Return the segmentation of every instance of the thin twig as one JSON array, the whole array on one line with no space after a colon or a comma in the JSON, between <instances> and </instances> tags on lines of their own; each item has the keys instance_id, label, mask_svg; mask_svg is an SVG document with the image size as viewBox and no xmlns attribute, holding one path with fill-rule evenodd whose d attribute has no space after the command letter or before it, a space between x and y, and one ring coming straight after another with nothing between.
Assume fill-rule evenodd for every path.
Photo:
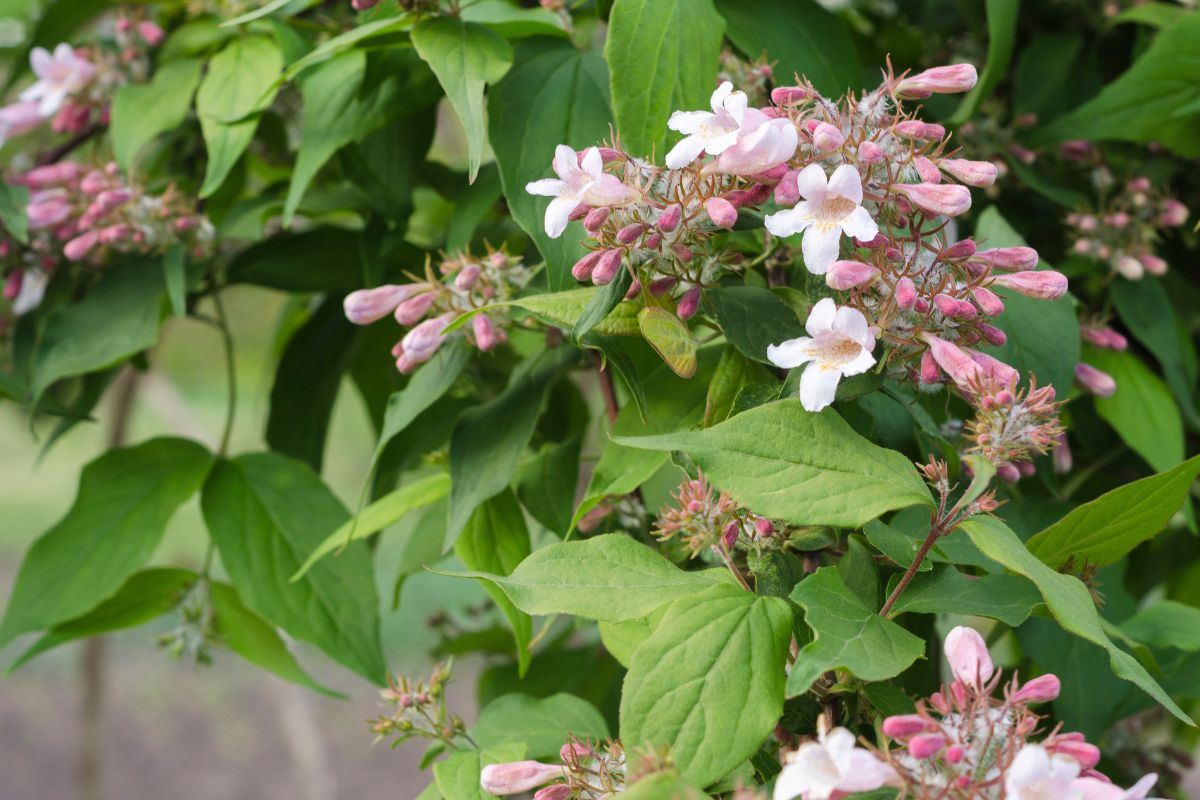
<instances>
[{"instance_id":1,"label":"thin twig","mask_svg":"<svg viewBox=\"0 0 1200 800\"><path fill-rule=\"evenodd\" d=\"M236 408L237 394L236 371L234 346L228 320L220 294L219 290L213 293L212 298L216 309L220 329L222 333L227 372L228 396L225 421L218 451L219 458L226 455L230 441Z\"/></svg>"}]
</instances>

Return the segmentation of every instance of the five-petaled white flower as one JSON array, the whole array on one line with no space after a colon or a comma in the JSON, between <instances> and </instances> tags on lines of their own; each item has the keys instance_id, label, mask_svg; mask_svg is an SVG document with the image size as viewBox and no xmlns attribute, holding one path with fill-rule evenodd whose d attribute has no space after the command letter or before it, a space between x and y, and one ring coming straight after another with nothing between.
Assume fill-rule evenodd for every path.
<instances>
[{"instance_id":1,"label":"five-petaled white flower","mask_svg":"<svg viewBox=\"0 0 1200 800\"><path fill-rule=\"evenodd\" d=\"M877 224L862 206L863 190L860 175L853 166L846 164L837 167L827 181L823 167L818 164L810 164L799 173L797 180L798 192L804 199L794 207L765 217L765 226L774 236L785 237L804 231L802 249L805 266L814 274L824 274L837 259L842 233L865 241L874 238L878 232Z\"/></svg>"},{"instance_id":2,"label":"five-petaled white flower","mask_svg":"<svg viewBox=\"0 0 1200 800\"><path fill-rule=\"evenodd\" d=\"M535 195L554 197L545 212L545 233L552 238L558 238L567 227L572 212L581 204L592 206L618 206L631 202L641 196L636 190L627 186L615 176L604 173L602 156L596 147L588 148L581 161L574 150L566 145L557 145L552 166L559 179L543 179L527 184L526 191Z\"/></svg>"},{"instance_id":3,"label":"five-petaled white flower","mask_svg":"<svg viewBox=\"0 0 1200 800\"><path fill-rule=\"evenodd\" d=\"M1052 754L1042 745L1029 744L1022 747L1008 768L1005 777L1005 800L1082 800L1083 788L1074 784L1081 770L1079 763L1073 759L1064 755Z\"/></svg>"},{"instance_id":4,"label":"five-petaled white flower","mask_svg":"<svg viewBox=\"0 0 1200 800\"><path fill-rule=\"evenodd\" d=\"M811 335L789 340L767 347L767 358L778 367L791 368L810 362L801 376L799 394L804 409L814 412L822 410L833 402L838 383L842 377L861 374L876 364L872 352L875 342L865 317L859 310L851 307L836 307L833 299L825 298L815 304L806 322L806 330Z\"/></svg>"},{"instance_id":5,"label":"five-petaled white flower","mask_svg":"<svg viewBox=\"0 0 1200 800\"><path fill-rule=\"evenodd\" d=\"M21 93L20 98L25 101L38 101L37 111L44 117L49 117L60 110L67 98L84 88L95 74L96 68L92 63L77 54L74 48L66 43L60 43L52 53L41 47L36 47L31 51L30 60L31 67L38 80Z\"/></svg>"},{"instance_id":6,"label":"five-petaled white flower","mask_svg":"<svg viewBox=\"0 0 1200 800\"><path fill-rule=\"evenodd\" d=\"M737 142L748 103L746 93L734 90L731 82L725 80L713 93L710 101L712 112L702 111L674 111L668 122L668 128L686 134L666 155L665 162L670 169L680 169L695 161L703 151L714 156L720 154Z\"/></svg>"},{"instance_id":7,"label":"five-petaled white flower","mask_svg":"<svg viewBox=\"0 0 1200 800\"><path fill-rule=\"evenodd\" d=\"M775 784L773 800L792 800L797 797L806 800L827 800L833 796L879 789L895 775L894 771L866 749L857 747L852 733L840 727L827 732L819 731L819 741L806 743L790 756Z\"/></svg>"}]
</instances>

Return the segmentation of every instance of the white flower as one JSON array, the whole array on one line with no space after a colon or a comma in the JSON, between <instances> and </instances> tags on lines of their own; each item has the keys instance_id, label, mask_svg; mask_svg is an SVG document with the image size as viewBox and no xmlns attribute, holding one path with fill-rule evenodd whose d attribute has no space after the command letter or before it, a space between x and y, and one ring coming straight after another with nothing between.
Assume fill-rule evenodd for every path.
<instances>
[{"instance_id":1,"label":"white flower","mask_svg":"<svg viewBox=\"0 0 1200 800\"><path fill-rule=\"evenodd\" d=\"M49 279L49 274L37 268L24 271L21 277L20 289L11 306L13 314L20 316L38 307L42 302Z\"/></svg>"},{"instance_id":2,"label":"white flower","mask_svg":"<svg viewBox=\"0 0 1200 800\"><path fill-rule=\"evenodd\" d=\"M814 274L824 274L832 263L837 260L841 235L845 234L865 241L874 238L878 232L877 224L862 206L863 192L860 175L853 166L846 164L837 167L828 181L823 168L818 164L810 164L801 171L797 179L799 193L804 199L793 208L784 210L766 217L765 226L774 236L785 237L804 231L802 249L805 266Z\"/></svg>"},{"instance_id":3,"label":"white flower","mask_svg":"<svg viewBox=\"0 0 1200 800\"><path fill-rule=\"evenodd\" d=\"M1063 755L1051 755L1043 746L1030 744L1020 750L1009 767L1005 776L1005 800L1082 800L1084 794L1076 779L1080 772L1080 764L1073 759Z\"/></svg>"},{"instance_id":4,"label":"white flower","mask_svg":"<svg viewBox=\"0 0 1200 800\"><path fill-rule=\"evenodd\" d=\"M864 748L855 747L855 738L848 730L839 727L828 732L819 731L819 741L806 743L788 757L788 761L776 781L773 798L777 800L791 800L800 796L806 800L827 800L835 794L872 791L881 787L894 776L894 771Z\"/></svg>"},{"instance_id":5,"label":"white flower","mask_svg":"<svg viewBox=\"0 0 1200 800\"><path fill-rule=\"evenodd\" d=\"M736 144L723 152L703 170L705 174L756 175L785 163L793 156L798 146L799 140L795 125L787 118L772 118L752 107L746 111Z\"/></svg>"},{"instance_id":6,"label":"white flower","mask_svg":"<svg viewBox=\"0 0 1200 800\"><path fill-rule=\"evenodd\" d=\"M545 215L545 233L552 238L557 238L564 232L572 212L581 204L593 206L618 206L631 202L640 196L636 190L624 185L617 177L604 173L602 156L597 148L589 148L580 162L574 150L566 145L557 145L552 166L559 179L543 179L527 184L526 191L535 195L554 197L547 208Z\"/></svg>"},{"instance_id":7,"label":"white flower","mask_svg":"<svg viewBox=\"0 0 1200 800\"><path fill-rule=\"evenodd\" d=\"M748 102L747 96L742 91L734 91L731 83L725 80L712 94L710 104L713 112L699 111L674 111L668 122L668 128L685 134L685 138L678 142L666 156L665 163L670 169L679 169L693 162L703 152L713 155L718 155L736 143Z\"/></svg>"},{"instance_id":8,"label":"white flower","mask_svg":"<svg viewBox=\"0 0 1200 800\"><path fill-rule=\"evenodd\" d=\"M806 329L810 336L785 341L778 345L768 346L767 355L772 364L785 368L793 368L812 361L801 376L799 395L805 409L814 412L822 410L833 402L839 380L844 376L858 375L875 365L875 358L870 354L876 344L866 319L860 311L851 307L837 308L832 298L824 298L814 305L806 323Z\"/></svg>"},{"instance_id":9,"label":"white flower","mask_svg":"<svg viewBox=\"0 0 1200 800\"><path fill-rule=\"evenodd\" d=\"M31 67L38 80L20 94L21 101L38 101L38 113L45 117L53 115L60 109L67 98L84 88L95 74L96 69L94 65L77 54L72 46L61 42L52 53L38 46L32 50L30 58Z\"/></svg>"}]
</instances>

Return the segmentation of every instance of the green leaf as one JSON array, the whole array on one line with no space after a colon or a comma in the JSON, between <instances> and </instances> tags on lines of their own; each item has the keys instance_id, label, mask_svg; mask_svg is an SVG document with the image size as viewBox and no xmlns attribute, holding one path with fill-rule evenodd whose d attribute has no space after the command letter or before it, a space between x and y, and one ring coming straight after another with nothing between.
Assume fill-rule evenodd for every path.
<instances>
[{"instance_id":1,"label":"green leaf","mask_svg":"<svg viewBox=\"0 0 1200 800\"><path fill-rule=\"evenodd\" d=\"M1200 15L1187 14L1175 24L1164 29L1157 34L1149 47L1124 74L1106 85L1096 97L1058 119L1039 131L1035 141L1043 144L1075 139L1158 142L1184 157L1200 156L1200 136L1197 132L1196 116L1200 111L1195 105L1200 98ZM1190 107L1194 110L1180 115L1177 110Z\"/></svg>"},{"instance_id":2,"label":"green leaf","mask_svg":"<svg viewBox=\"0 0 1200 800\"><path fill-rule=\"evenodd\" d=\"M531 295L475 309L459 316L446 329L447 334L460 328L473 317L489 310L511 307L523 309L542 322L570 332L574 329L593 307L602 305L598 297L606 287L586 287L564 291ZM637 316L641 306L635 302L621 302L611 309L607 316L592 325L589 330L594 334L617 336L636 336L640 334Z\"/></svg>"},{"instance_id":3,"label":"green leaf","mask_svg":"<svg viewBox=\"0 0 1200 800\"><path fill-rule=\"evenodd\" d=\"M1127 635L1141 643L1156 648L1174 648L1189 652L1200 651L1200 608L1169 600L1162 600L1142 610L1121 624L1121 628Z\"/></svg>"},{"instance_id":4,"label":"green leaf","mask_svg":"<svg viewBox=\"0 0 1200 800\"><path fill-rule=\"evenodd\" d=\"M676 374L684 378L693 378L698 367L697 344L686 323L668 310L655 306L647 306L638 313L639 329L646 340Z\"/></svg>"},{"instance_id":5,"label":"green leaf","mask_svg":"<svg viewBox=\"0 0 1200 800\"><path fill-rule=\"evenodd\" d=\"M383 683L385 668L380 647L378 610L373 568L365 543L355 542L346 547L339 558L317 561L299 581L290 581L309 553L348 519L346 510L313 472L302 463L275 453L254 453L217 464L201 494L204 519L224 565L246 605L297 638L311 642L339 662L377 684Z\"/></svg>"},{"instance_id":6,"label":"green leaf","mask_svg":"<svg viewBox=\"0 0 1200 800\"><path fill-rule=\"evenodd\" d=\"M986 61L976 85L964 98L950 120L953 124L961 124L971 118L1007 73L1014 49L1020 5L1020 0L986 0L988 39L988 51Z\"/></svg>"},{"instance_id":7,"label":"green leaf","mask_svg":"<svg viewBox=\"0 0 1200 800\"><path fill-rule=\"evenodd\" d=\"M469 519L455 544L455 553L468 569L507 577L531 552L530 538L521 507L511 490L506 490L479 505ZM520 612L496 585L486 580L480 582L509 622L514 637L519 676L523 678L531 657L532 622L527 614Z\"/></svg>"},{"instance_id":8,"label":"green leaf","mask_svg":"<svg viewBox=\"0 0 1200 800\"><path fill-rule=\"evenodd\" d=\"M541 699L522 694L509 694L501 696L484 707L472 731L472 738L484 749L507 744L521 744L525 746L527 757L533 759L557 757L560 749L572 736L582 740L606 740L610 735L605 719L596 708L586 701L571 694L558 693Z\"/></svg>"},{"instance_id":9,"label":"green leaf","mask_svg":"<svg viewBox=\"0 0 1200 800\"><path fill-rule=\"evenodd\" d=\"M654 150L660 158L665 154L668 118L674 110L690 111L708 108L710 95L714 87L725 24L710 0L616 0L612 6L605 46L605 57L609 67L614 116L624 147L635 155L649 157Z\"/></svg>"},{"instance_id":10,"label":"green leaf","mask_svg":"<svg viewBox=\"0 0 1200 800\"><path fill-rule=\"evenodd\" d=\"M924 642L897 624L878 615L873 608L869 608L845 586L836 567L822 567L795 587L790 598L805 610L805 622L813 631L814 639L801 649L787 679L787 696L792 697L806 693L821 674L834 669L847 669L857 678L867 681L885 680L899 674L924 655Z\"/></svg>"},{"instance_id":11,"label":"green leaf","mask_svg":"<svg viewBox=\"0 0 1200 800\"><path fill-rule=\"evenodd\" d=\"M490 401L468 409L460 416L451 435L449 450L451 481L450 510L445 545L450 546L478 505L502 491L512 479L519 458L526 448L542 407L546 390L550 383L578 359L579 351L569 346L540 351L517 366L505 391Z\"/></svg>"},{"instance_id":12,"label":"green leaf","mask_svg":"<svg viewBox=\"0 0 1200 800\"><path fill-rule=\"evenodd\" d=\"M1188 15L1188 8L1174 3L1158 2L1148 2L1126 8L1108 21L1108 26L1113 27L1125 23L1134 23L1143 24L1157 28L1169 28L1177 24Z\"/></svg>"},{"instance_id":13,"label":"green leaf","mask_svg":"<svg viewBox=\"0 0 1200 800\"><path fill-rule=\"evenodd\" d=\"M483 24L506 38L516 38L541 35L566 37L567 33L560 16L544 8L521 8L505 0L476 0L460 8L460 15L463 20Z\"/></svg>"},{"instance_id":14,"label":"green leaf","mask_svg":"<svg viewBox=\"0 0 1200 800\"><path fill-rule=\"evenodd\" d=\"M1065 398L1072 384L1075 365L1079 359L1079 328L1073 301L1070 295L1051 301L1028 298L1005 289L997 289L1006 306L1005 310L993 323L1007 334L1007 344L987 350L992 355L1017 369L1023 376L1036 375L1039 386L1054 385L1058 398ZM976 226L975 235L982 247L993 248L1025 245L1024 241L992 205L981 213Z\"/></svg>"},{"instance_id":15,"label":"green leaf","mask_svg":"<svg viewBox=\"0 0 1200 800\"><path fill-rule=\"evenodd\" d=\"M525 191L525 184L551 174L550 166L556 144L566 144L580 150L607 138L612 120L609 108L607 65L599 55L582 53L571 44L562 40L536 39L518 45L512 70L488 92L489 140L496 156L508 205L514 219L532 237L547 264L548 287L556 292L572 286L571 265L586 252L580 243L580 229L573 226L559 238L551 239L544 232L544 214L551 198L532 196Z\"/></svg>"},{"instance_id":16,"label":"green leaf","mask_svg":"<svg viewBox=\"0 0 1200 800\"><path fill-rule=\"evenodd\" d=\"M210 196L220 188L232 168L253 139L258 123L258 113L270 105L278 88L276 79L283 68L283 58L278 46L273 39L263 36L248 36L234 39L209 62L208 70L196 94L196 107L208 156L204 180L198 195L202 198Z\"/></svg>"},{"instance_id":17,"label":"green leaf","mask_svg":"<svg viewBox=\"0 0 1200 800\"><path fill-rule=\"evenodd\" d=\"M331 697L345 698L342 694L333 691L317 683L304 671L277 632L272 626L244 605L235 588L225 583L215 582L210 585L213 608L213 623L217 634L224 644L250 662L287 680Z\"/></svg>"},{"instance_id":18,"label":"green leaf","mask_svg":"<svg viewBox=\"0 0 1200 800\"><path fill-rule=\"evenodd\" d=\"M742 389L751 386L761 386L778 392L777 387L772 385L775 381L765 370L753 364L733 346L726 346L722 351L721 358L708 388L704 417L704 426L708 427L723 421L734 411L736 400Z\"/></svg>"},{"instance_id":19,"label":"green leaf","mask_svg":"<svg viewBox=\"0 0 1200 800\"><path fill-rule=\"evenodd\" d=\"M1073 557L1077 568L1085 563L1102 566L1119 561L1139 544L1160 532L1187 499L1191 485L1200 472L1200 456L1196 456L1168 471L1124 485L1073 509L1064 517L1028 540L1028 549L1044 563L1056 569Z\"/></svg>"},{"instance_id":20,"label":"green leaf","mask_svg":"<svg viewBox=\"0 0 1200 800\"><path fill-rule=\"evenodd\" d=\"M806 335L804 327L793 310L768 289L751 286L729 286L707 292L705 297L714 307L716 318L727 340L745 356L761 363L769 363L766 353L768 345L778 344L785 340Z\"/></svg>"},{"instance_id":21,"label":"green leaf","mask_svg":"<svg viewBox=\"0 0 1200 800\"><path fill-rule=\"evenodd\" d=\"M167 249L163 256L164 279L173 314L177 316L187 316L186 301L187 281L185 255L183 246L179 244L174 244Z\"/></svg>"},{"instance_id":22,"label":"green leaf","mask_svg":"<svg viewBox=\"0 0 1200 800\"><path fill-rule=\"evenodd\" d=\"M621 304L633 281L630 269L621 268L614 280L592 293L589 301L578 318L571 331L571 339L578 344L591 331L604 320Z\"/></svg>"},{"instance_id":23,"label":"green leaf","mask_svg":"<svg viewBox=\"0 0 1200 800\"><path fill-rule=\"evenodd\" d=\"M292 577L293 581L302 578L317 561L355 541L367 538L397 522L412 511L431 505L448 494L450 486L449 474L439 472L408 483L376 500L324 539Z\"/></svg>"},{"instance_id":24,"label":"green leaf","mask_svg":"<svg viewBox=\"0 0 1200 800\"><path fill-rule=\"evenodd\" d=\"M1107 650L1114 674L1135 684L1182 721L1193 725L1191 720L1170 698L1137 660L1114 644L1107 635L1088 589L1075 577L1058 573L1038 559L1004 523L992 517L976 517L964 523L962 528L983 553L1013 571L1031 580L1038 588L1049 611L1063 629Z\"/></svg>"},{"instance_id":25,"label":"green leaf","mask_svg":"<svg viewBox=\"0 0 1200 800\"><path fill-rule=\"evenodd\" d=\"M620 534L606 534L585 540L556 543L535 551L507 576L479 572L443 573L463 577L484 578L499 586L518 608L532 616L562 613L605 622L620 622L645 616L663 604L711 586L715 579L706 573L684 572L650 548Z\"/></svg>"},{"instance_id":26,"label":"green leaf","mask_svg":"<svg viewBox=\"0 0 1200 800\"><path fill-rule=\"evenodd\" d=\"M482 750L473 749L455 752L444 760L435 764L433 770L438 790L446 800L495 800L495 796L485 791L480 784L480 778L483 767L490 764L511 762L522 759L524 755L524 748L514 744L508 744Z\"/></svg>"},{"instance_id":27,"label":"green leaf","mask_svg":"<svg viewBox=\"0 0 1200 800\"><path fill-rule=\"evenodd\" d=\"M231 261L228 276L232 283L248 283L293 292L353 291L362 287L362 272L360 252L361 235L330 226L297 233L281 233L257 243L238 253Z\"/></svg>"},{"instance_id":28,"label":"green leaf","mask_svg":"<svg viewBox=\"0 0 1200 800\"><path fill-rule=\"evenodd\" d=\"M28 220L26 211L30 195L30 191L28 187L9 184L0 180L0 222L8 233L21 244L28 244Z\"/></svg>"},{"instance_id":29,"label":"green leaf","mask_svg":"<svg viewBox=\"0 0 1200 800\"><path fill-rule=\"evenodd\" d=\"M0 628L0 648L21 633L51 627L80 616L114 595L155 550L177 508L193 495L204 481L213 460L208 451L197 443L182 439L158 438L133 447L111 450L88 464L80 474L78 495L68 513L31 546L22 564Z\"/></svg>"},{"instance_id":30,"label":"green leaf","mask_svg":"<svg viewBox=\"0 0 1200 800\"><path fill-rule=\"evenodd\" d=\"M470 349L464 340L454 339L445 343L429 361L424 364L414 373L405 387L389 397L379 438L372 459L373 466L377 463L387 445L397 436L404 432L413 421L442 397L456 381L470 359Z\"/></svg>"},{"instance_id":31,"label":"green leaf","mask_svg":"<svg viewBox=\"0 0 1200 800\"><path fill-rule=\"evenodd\" d=\"M708 800L710 796L696 788L673 772L656 772L639 779L620 793L622 800Z\"/></svg>"},{"instance_id":32,"label":"green leaf","mask_svg":"<svg viewBox=\"0 0 1200 800\"><path fill-rule=\"evenodd\" d=\"M614 437L617 443L630 447L687 453L718 487L728 492L741 504L762 515L800 525L861 526L890 510L932 503L929 493L912 464L902 454L881 448L856 434L832 409L815 414L803 410L798 399L785 399L754 408L711 428L643 437Z\"/></svg>"},{"instance_id":33,"label":"green leaf","mask_svg":"<svg viewBox=\"0 0 1200 800\"><path fill-rule=\"evenodd\" d=\"M297 0L270 0L258 8L222 22L221 27L230 27L239 26L270 15L290 5L295 5ZM303 6L315 5L318 0L303 0Z\"/></svg>"},{"instance_id":34,"label":"green leaf","mask_svg":"<svg viewBox=\"0 0 1200 800\"><path fill-rule=\"evenodd\" d=\"M1132 353L1109 350L1091 350L1087 356L1087 361L1116 380L1117 391L1109 397L1095 397L1096 412L1114 428L1124 441L1154 469L1163 472L1180 463L1184 456L1184 432L1181 416L1166 384Z\"/></svg>"},{"instance_id":35,"label":"green leaf","mask_svg":"<svg viewBox=\"0 0 1200 800\"><path fill-rule=\"evenodd\" d=\"M565 442L545 445L535 459L524 465L519 472L517 491L523 505L536 520L549 530L560 536L565 536L570 528L576 490L579 478L582 437L576 434Z\"/></svg>"},{"instance_id":36,"label":"green leaf","mask_svg":"<svg viewBox=\"0 0 1200 800\"><path fill-rule=\"evenodd\" d=\"M99 371L119 363L154 344L164 315L164 272L151 260L128 257L107 270L96 285L82 299L55 309L48 318L32 364L31 387L34 397L39 397L54 382L66 377Z\"/></svg>"},{"instance_id":37,"label":"green leaf","mask_svg":"<svg viewBox=\"0 0 1200 800\"><path fill-rule=\"evenodd\" d=\"M200 81L202 64L201 60L181 59L164 63L156 72L149 83L128 83L118 88L113 98L109 131L115 159L125 173L132 172L135 159L141 149L160 134L179 128L187 118L194 94Z\"/></svg>"},{"instance_id":38,"label":"green leaf","mask_svg":"<svg viewBox=\"0 0 1200 800\"><path fill-rule=\"evenodd\" d=\"M348 54L361 45L365 47L375 40L385 40L410 28L412 24L412 15L402 14L397 16L379 18L358 26L327 40L307 54L290 65L278 81L282 83L294 79L302 73L319 64L325 64L341 55Z\"/></svg>"},{"instance_id":39,"label":"green leaf","mask_svg":"<svg viewBox=\"0 0 1200 800\"><path fill-rule=\"evenodd\" d=\"M757 597L737 587L721 584L673 603L654 632L636 649L622 688L620 735L626 747L669 745L675 765L682 776L700 786L720 779L756 752L782 715L784 696L784 665L791 633L792 613L785 600L772 597Z\"/></svg>"},{"instance_id":40,"label":"green leaf","mask_svg":"<svg viewBox=\"0 0 1200 800\"><path fill-rule=\"evenodd\" d=\"M716 7L725 18L729 37L738 48L750 58L756 58L765 53L775 64L773 72L779 85L790 84L794 75L807 76L821 92L836 97L849 89L859 89L861 76L855 43L842 19L812 0L716 0Z\"/></svg>"},{"instance_id":41,"label":"green leaf","mask_svg":"<svg viewBox=\"0 0 1200 800\"><path fill-rule=\"evenodd\" d=\"M482 167L476 181L470 186L464 189L455 199L454 213L447 225L445 249L449 252L460 251L468 248L479 225L502 197L502 189L498 168L493 164L487 164Z\"/></svg>"},{"instance_id":42,"label":"green leaf","mask_svg":"<svg viewBox=\"0 0 1200 800\"><path fill-rule=\"evenodd\" d=\"M7 672L12 672L38 655L64 643L117 630L139 626L175 608L195 583L198 576L189 570L177 569L153 568L134 573L115 594L84 615L53 626L10 665Z\"/></svg>"},{"instance_id":43,"label":"green leaf","mask_svg":"<svg viewBox=\"0 0 1200 800\"><path fill-rule=\"evenodd\" d=\"M512 65L513 51L504 39L481 24L467 22L451 16L425 18L413 26L411 36L413 45L423 60L428 63L444 89L448 99L462 123L467 136L468 152L468 182L473 183L479 170L486 136L484 114L484 87L499 81Z\"/></svg>"},{"instance_id":44,"label":"green leaf","mask_svg":"<svg viewBox=\"0 0 1200 800\"><path fill-rule=\"evenodd\" d=\"M1024 622L1041 600L1035 586L1022 577L1004 574L986 575L977 578L964 575L952 566L943 565L926 574L917 575L901 595L892 610L893 615L908 612L933 614L938 613L964 614L995 619L1015 628Z\"/></svg>"}]
</instances>

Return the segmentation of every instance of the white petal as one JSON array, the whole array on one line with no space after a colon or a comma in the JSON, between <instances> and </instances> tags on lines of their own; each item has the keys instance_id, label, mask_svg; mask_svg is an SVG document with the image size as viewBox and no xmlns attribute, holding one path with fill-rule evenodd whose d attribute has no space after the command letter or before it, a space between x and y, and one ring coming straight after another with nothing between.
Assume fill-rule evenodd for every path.
<instances>
[{"instance_id":1,"label":"white petal","mask_svg":"<svg viewBox=\"0 0 1200 800\"><path fill-rule=\"evenodd\" d=\"M867 371L875 365L876 359L868 350L864 350L850 362L841 365L840 370L844 376L848 376L857 375Z\"/></svg>"},{"instance_id":2,"label":"white petal","mask_svg":"<svg viewBox=\"0 0 1200 800\"><path fill-rule=\"evenodd\" d=\"M744 92L738 91L734 91L724 102L724 109L736 122L741 123L748 106L748 97Z\"/></svg>"},{"instance_id":3,"label":"white petal","mask_svg":"<svg viewBox=\"0 0 1200 800\"><path fill-rule=\"evenodd\" d=\"M823 167L813 162L804 168L797 177L797 184L800 195L809 201L818 201L825 197L827 190L827 180Z\"/></svg>"},{"instance_id":4,"label":"white petal","mask_svg":"<svg viewBox=\"0 0 1200 800\"><path fill-rule=\"evenodd\" d=\"M811 226L804 234L802 245L802 251L805 265L812 274L824 275L837 258L842 231L837 228L826 229L822 230Z\"/></svg>"},{"instance_id":5,"label":"white petal","mask_svg":"<svg viewBox=\"0 0 1200 800\"><path fill-rule=\"evenodd\" d=\"M807 331L811 336L816 337L831 330L836 316L836 306L832 298L823 298L816 303L811 310L805 325Z\"/></svg>"},{"instance_id":6,"label":"white petal","mask_svg":"<svg viewBox=\"0 0 1200 800\"><path fill-rule=\"evenodd\" d=\"M766 229L772 234L782 239L805 230L812 222L807 213L807 203L802 201L794 207L765 216L764 223Z\"/></svg>"},{"instance_id":7,"label":"white petal","mask_svg":"<svg viewBox=\"0 0 1200 800\"><path fill-rule=\"evenodd\" d=\"M555 197L563 194L568 186L564 181L556 179L541 179L527 184L526 189L527 193L542 196L546 196Z\"/></svg>"},{"instance_id":8,"label":"white petal","mask_svg":"<svg viewBox=\"0 0 1200 800\"><path fill-rule=\"evenodd\" d=\"M830 731L824 738L824 746L839 774L844 777L850 768L851 755L855 747L855 738L853 734L844 728L838 727Z\"/></svg>"},{"instance_id":9,"label":"white petal","mask_svg":"<svg viewBox=\"0 0 1200 800\"><path fill-rule=\"evenodd\" d=\"M810 412L818 412L829 406L834 401L838 383L841 377L841 372L836 368L829 368L822 366L819 362L814 362L805 368L804 372L801 376L799 393L803 407Z\"/></svg>"},{"instance_id":10,"label":"white petal","mask_svg":"<svg viewBox=\"0 0 1200 800\"><path fill-rule=\"evenodd\" d=\"M853 751L849 770L843 775L843 779L839 785L839 790L846 792L868 792L882 787L894 771L866 749L857 748Z\"/></svg>"},{"instance_id":11,"label":"white petal","mask_svg":"<svg viewBox=\"0 0 1200 800\"><path fill-rule=\"evenodd\" d=\"M672 130L687 134L695 134L706 126L713 125L718 121L716 115L706 111L674 111L668 121L668 127Z\"/></svg>"},{"instance_id":12,"label":"white petal","mask_svg":"<svg viewBox=\"0 0 1200 800\"><path fill-rule=\"evenodd\" d=\"M878 225L865 208L858 206L842 221L841 228L847 235L852 236L862 241L868 241L876 236L878 232Z\"/></svg>"},{"instance_id":13,"label":"white petal","mask_svg":"<svg viewBox=\"0 0 1200 800\"><path fill-rule=\"evenodd\" d=\"M572 182L580 173L577 156L572 148L561 143L556 148L553 163L554 170L559 177L565 181Z\"/></svg>"},{"instance_id":14,"label":"white petal","mask_svg":"<svg viewBox=\"0 0 1200 800\"><path fill-rule=\"evenodd\" d=\"M568 224L570 214L578 204L577 200L573 197L558 197L551 201L546 210L545 217L545 232L551 238L558 238L565 230Z\"/></svg>"},{"instance_id":15,"label":"white petal","mask_svg":"<svg viewBox=\"0 0 1200 800\"><path fill-rule=\"evenodd\" d=\"M773 800L793 800L801 796L808 787L808 782L805 778L802 765L789 764L784 766L776 780L773 795Z\"/></svg>"},{"instance_id":16,"label":"white petal","mask_svg":"<svg viewBox=\"0 0 1200 800\"><path fill-rule=\"evenodd\" d=\"M863 196L861 178L854 166L847 164L843 164L836 168L829 179L828 188L830 192L851 200L857 204L861 203Z\"/></svg>"},{"instance_id":17,"label":"white petal","mask_svg":"<svg viewBox=\"0 0 1200 800\"><path fill-rule=\"evenodd\" d=\"M603 169L603 161L598 148L591 146L585 153L581 166L584 173L594 179L599 179Z\"/></svg>"},{"instance_id":18,"label":"white petal","mask_svg":"<svg viewBox=\"0 0 1200 800\"><path fill-rule=\"evenodd\" d=\"M30 54L30 61L31 69L39 78L43 77L51 64L53 59L49 51L42 47L34 47Z\"/></svg>"},{"instance_id":19,"label":"white petal","mask_svg":"<svg viewBox=\"0 0 1200 800\"><path fill-rule=\"evenodd\" d=\"M1025 745L1017 754L1007 770L1005 778L1006 789L1010 795L1017 795L1016 790L1032 784L1049 777L1051 769L1049 753L1041 745Z\"/></svg>"},{"instance_id":20,"label":"white petal","mask_svg":"<svg viewBox=\"0 0 1200 800\"><path fill-rule=\"evenodd\" d=\"M725 101L733 92L733 84L729 81L724 81L713 92L710 99L710 106L714 114L720 111L723 106Z\"/></svg>"},{"instance_id":21,"label":"white petal","mask_svg":"<svg viewBox=\"0 0 1200 800\"><path fill-rule=\"evenodd\" d=\"M844 306L837 309L833 323L832 329L861 345L864 336L868 334L868 325L865 316L856 308L849 306Z\"/></svg>"},{"instance_id":22,"label":"white petal","mask_svg":"<svg viewBox=\"0 0 1200 800\"><path fill-rule=\"evenodd\" d=\"M785 341L777 345L767 345L767 358L773 364L782 368L793 368L801 365L813 359L813 339L809 337L801 337Z\"/></svg>"},{"instance_id":23,"label":"white petal","mask_svg":"<svg viewBox=\"0 0 1200 800\"><path fill-rule=\"evenodd\" d=\"M666 166L671 169L681 169L696 160L705 148L705 143L701 136L687 136L675 145L668 153L665 159Z\"/></svg>"},{"instance_id":24,"label":"white petal","mask_svg":"<svg viewBox=\"0 0 1200 800\"><path fill-rule=\"evenodd\" d=\"M704 149L710 154L717 155L725 151L738 143L738 138L739 134L737 129L730 129L725 133L710 134L704 138Z\"/></svg>"}]
</instances>

